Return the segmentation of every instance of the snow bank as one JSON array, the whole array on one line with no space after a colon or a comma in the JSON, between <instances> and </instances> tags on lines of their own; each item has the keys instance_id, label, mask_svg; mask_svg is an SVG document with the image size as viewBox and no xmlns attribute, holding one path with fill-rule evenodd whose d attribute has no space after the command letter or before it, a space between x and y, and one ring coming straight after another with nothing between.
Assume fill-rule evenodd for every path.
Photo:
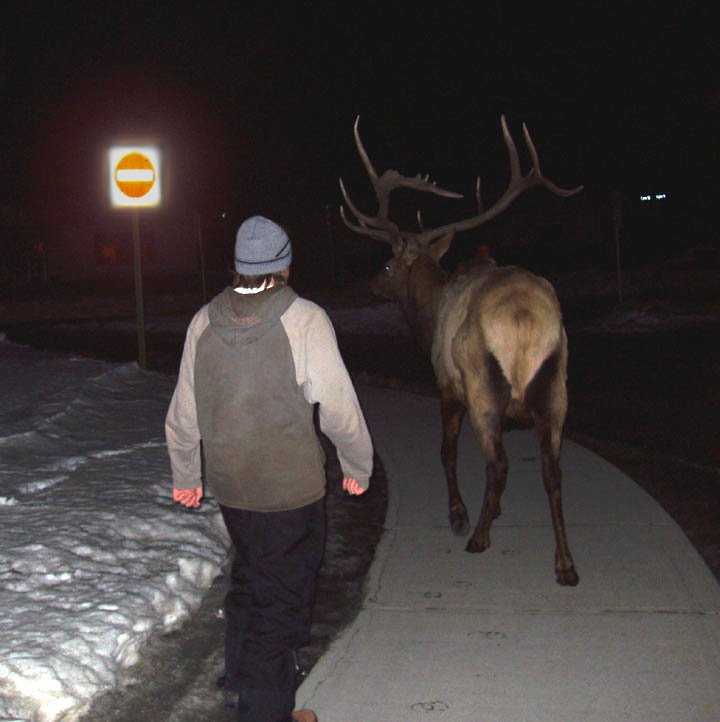
<instances>
[{"instance_id":1,"label":"snow bank","mask_svg":"<svg viewBox=\"0 0 720 722\"><path fill-rule=\"evenodd\" d=\"M227 558L229 542L216 505L211 500L198 512L188 512L171 502L169 468L162 424L175 379L141 370L134 364L112 364L57 354L41 353L0 341L0 500L0 683L0 717L46 722L75 719L88 708L93 696L117 685L121 670L136 662L142 646L152 632L173 630L194 611Z\"/></svg>"}]
</instances>

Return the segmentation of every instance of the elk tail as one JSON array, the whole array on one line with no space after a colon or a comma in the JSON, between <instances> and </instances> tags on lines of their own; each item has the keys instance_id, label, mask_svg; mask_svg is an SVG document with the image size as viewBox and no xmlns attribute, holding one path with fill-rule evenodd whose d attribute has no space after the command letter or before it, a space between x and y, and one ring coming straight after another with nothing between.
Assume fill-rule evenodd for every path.
<instances>
[{"instance_id":1,"label":"elk tail","mask_svg":"<svg viewBox=\"0 0 720 722\"><path fill-rule=\"evenodd\" d=\"M488 339L488 349L496 359L504 375L510 386L512 402L523 405L525 401L525 393L528 386L546 359L556 350L559 340L559 329L549 328L528 308L518 308L510 316L505 318L504 322L495 326Z\"/></svg>"}]
</instances>

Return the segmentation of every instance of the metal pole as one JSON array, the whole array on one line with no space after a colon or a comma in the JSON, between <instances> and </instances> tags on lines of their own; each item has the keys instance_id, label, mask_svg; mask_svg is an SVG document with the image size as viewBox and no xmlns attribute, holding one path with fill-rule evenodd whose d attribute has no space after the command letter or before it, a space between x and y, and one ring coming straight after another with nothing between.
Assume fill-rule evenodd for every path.
<instances>
[{"instance_id":1,"label":"metal pole","mask_svg":"<svg viewBox=\"0 0 720 722\"><path fill-rule=\"evenodd\" d=\"M133 236L134 278L138 341L138 363L141 369L146 369L146 356L143 300L142 281L142 266L139 221L139 212L133 209L132 216Z\"/></svg>"}]
</instances>

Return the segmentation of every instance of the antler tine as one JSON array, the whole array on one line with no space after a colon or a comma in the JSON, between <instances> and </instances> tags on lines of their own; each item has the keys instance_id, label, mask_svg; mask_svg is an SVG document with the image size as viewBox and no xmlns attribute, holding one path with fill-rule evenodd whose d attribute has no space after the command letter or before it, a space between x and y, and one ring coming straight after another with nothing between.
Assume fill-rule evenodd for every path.
<instances>
[{"instance_id":1,"label":"antler tine","mask_svg":"<svg viewBox=\"0 0 720 722\"><path fill-rule=\"evenodd\" d=\"M358 223L354 223L348 219L343 206L340 206L341 217L346 226L352 230L363 235L387 242L392 243L399 233L397 226L386 218L369 216L363 213L355 206L346 189L343 180L339 179L340 188L345 202Z\"/></svg>"},{"instance_id":2,"label":"antler tine","mask_svg":"<svg viewBox=\"0 0 720 722\"><path fill-rule=\"evenodd\" d=\"M516 145L509 131L504 114L501 117L501 126L504 139L508 152L511 170L511 177L510 184L511 186L522 178L522 174L520 168L519 158Z\"/></svg>"},{"instance_id":3,"label":"antler tine","mask_svg":"<svg viewBox=\"0 0 720 722\"><path fill-rule=\"evenodd\" d=\"M542 175L538 154L525 124L523 124L523 133L532 161L532 167L524 176L521 170L517 147L509 131L505 117L501 115L502 132L508 153L510 165L510 180L504 192L489 208L485 209L480 194L480 181L479 177L476 186L476 199L479 207L476 216L423 232L419 242L423 244L427 244L451 231L456 233L478 227L498 215L513 203L515 199L525 191L537 185L542 185L553 193L563 197L571 196L583 189L583 186L567 189L561 188Z\"/></svg>"},{"instance_id":4,"label":"antler tine","mask_svg":"<svg viewBox=\"0 0 720 722\"><path fill-rule=\"evenodd\" d=\"M582 190L584 186L581 185L571 189L565 189L558 186L543 176L540 166L539 157L527 127L523 122L523 132L526 144L532 160L533 168L540 183L553 193L562 197L568 197Z\"/></svg>"},{"instance_id":5,"label":"antler tine","mask_svg":"<svg viewBox=\"0 0 720 722\"><path fill-rule=\"evenodd\" d=\"M340 187L345 202L357 222L350 221L341 206L341 216L346 226L357 233L394 244L405 235L388 217L390 196L393 190L403 187L430 193L449 198L462 198L462 195L439 187L430 180L430 176L418 174L414 177L409 178L392 169L388 169L379 177L362 142L359 131L359 114L354 125L354 136L357 149L374 190L378 204L377 214L373 216L362 213L352 201L341 178Z\"/></svg>"},{"instance_id":6,"label":"antler tine","mask_svg":"<svg viewBox=\"0 0 720 722\"><path fill-rule=\"evenodd\" d=\"M399 187L403 187L424 192L428 192L446 198L463 198L462 194L444 189L440 187L433 181L429 180L429 173L424 176L418 174L413 177L409 178L402 175L398 172L393 170L387 170L379 180L381 183L387 181L389 190Z\"/></svg>"},{"instance_id":7,"label":"antler tine","mask_svg":"<svg viewBox=\"0 0 720 722\"><path fill-rule=\"evenodd\" d=\"M363 145L359 132L359 122L360 118L359 114L356 118L354 125L354 135L357 149L360 156L373 185L378 178L378 176L368 155Z\"/></svg>"},{"instance_id":8,"label":"antler tine","mask_svg":"<svg viewBox=\"0 0 720 722\"><path fill-rule=\"evenodd\" d=\"M379 205L379 213L386 218L389 208L389 194L398 187L405 187L449 198L462 198L462 195L439 187L436 183L430 180L430 174L423 176L419 173L411 178L405 176L395 170L388 169L379 177L363 145L359 132L359 114L354 124L354 134L357 148L377 196Z\"/></svg>"},{"instance_id":9,"label":"antler tine","mask_svg":"<svg viewBox=\"0 0 720 722\"><path fill-rule=\"evenodd\" d=\"M389 199L387 193L382 192L382 183L365 149L360 136L359 129L359 123L360 117L359 114L356 118L354 126L354 135L357 149L372 185L378 201L378 215L373 219L368 216L364 216L367 222L371 223L377 226L382 226L386 224L382 221L389 222L387 216L389 208ZM360 219L360 213L353 208L353 213ZM344 193L347 201L348 196Z\"/></svg>"},{"instance_id":10,"label":"antler tine","mask_svg":"<svg viewBox=\"0 0 720 722\"><path fill-rule=\"evenodd\" d=\"M371 216L361 213L352 202L341 179L340 184L345 202L357 221L350 222L341 208L343 221L352 231L396 245L403 240L411 238L420 245L425 245L450 232L456 233L478 227L498 215L513 203L516 198L525 191L537 185L542 185L553 193L563 197L570 196L582 190L583 186L567 189L561 188L542 175L539 157L527 127L523 123L523 134L533 165L527 173L523 175L516 145L507 125L505 116L501 114L501 127L510 162L510 179L506 188L493 204L485 208L481 195L480 177L477 179L475 192L477 205L477 211L475 216L433 229L425 229L418 212L419 232L401 231L388 217L390 196L393 190L403 187L448 198L463 198L462 194L443 189L430 179L429 174L407 177L395 170L389 169L378 175L362 143L359 132L359 116L355 120L354 132L356 145L373 187L378 203L377 215Z\"/></svg>"},{"instance_id":11,"label":"antler tine","mask_svg":"<svg viewBox=\"0 0 720 722\"><path fill-rule=\"evenodd\" d=\"M390 231L380 229L370 228L362 218L358 217L359 225L352 222L348 219L344 208L341 204L340 209L341 219L349 229L359 234L388 243L394 243L392 235Z\"/></svg>"},{"instance_id":12,"label":"antler tine","mask_svg":"<svg viewBox=\"0 0 720 722\"><path fill-rule=\"evenodd\" d=\"M345 202L354 216L363 226L372 225L374 218L362 213L355 205L349 195L341 177L339 183L342 195Z\"/></svg>"},{"instance_id":13,"label":"antler tine","mask_svg":"<svg viewBox=\"0 0 720 722\"><path fill-rule=\"evenodd\" d=\"M477 206L478 210L478 213L482 213L484 210L484 204L481 193L481 180L479 176L477 177L476 184L475 193Z\"/></svg>"}]
</instances>

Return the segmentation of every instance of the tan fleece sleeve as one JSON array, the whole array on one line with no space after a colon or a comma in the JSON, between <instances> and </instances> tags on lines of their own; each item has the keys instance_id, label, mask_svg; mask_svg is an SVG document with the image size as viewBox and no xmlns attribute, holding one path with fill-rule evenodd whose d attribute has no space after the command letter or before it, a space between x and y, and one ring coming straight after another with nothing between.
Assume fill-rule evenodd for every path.
<instances>
[{"instance_id":1,"label":"tan fleece sleeve","mask_svg":"<svg viewBox=\"0 0 720 722\"><path fill-rule=\"evenodd\" d=\"M195 316L188 327L177 382L166 417L165 430L174 489L191 489L202 485L201 472L201 440L198 427L194 388L194 365L197 339L209 323L206 305Z\"/></svg>"},{"instance_id":2,"label":"tan fleece sleeve","mask_svg":"<svg viewBox=\"0 0 720 722\"><path fill-rule=\"evenodd\" d=\"M344 476L356 479L362 488L368 488L373 464L373 448L369 432L353 385L339 351L335 334L331 321L323 309L307 299L298 298L283 315L281 319L290 343L296 370L296 379L309 403L318 403L320 427L335 446Z\"/></svg>"}]
</instances>

